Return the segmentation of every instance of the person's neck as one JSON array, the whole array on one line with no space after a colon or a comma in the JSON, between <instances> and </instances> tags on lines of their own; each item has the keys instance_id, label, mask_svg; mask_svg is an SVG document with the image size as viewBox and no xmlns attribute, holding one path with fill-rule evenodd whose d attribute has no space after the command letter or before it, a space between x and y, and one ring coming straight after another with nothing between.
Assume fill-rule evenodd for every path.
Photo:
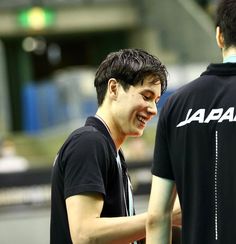
<instances>
[{"instance_id":1,"label":"person's neck","mask_svg":"<svg viewBox=\"0 0 236 244\"><path fill-rule=\"evenodd\" d=\"M230 47L228 48L223 50L223 61L226 62L231 59L233 58L231 57L236 58L236 47Z\"/></svg>"},{"instance_id":2,"label":"person's neck","mask_svg":"<svg viewBox=\"0 0 236 244\"><path fill-rule=\"evenodd\" d=\"M97 111L95 116L105 125L113 140L117 150L119 150L124 141L125 137L124 139L120 134L118 129L116 129L116 128L113 121L112 120L112 116L103 110L108 111L102 108L99 108Z\"/></svg>"}]
</instances>

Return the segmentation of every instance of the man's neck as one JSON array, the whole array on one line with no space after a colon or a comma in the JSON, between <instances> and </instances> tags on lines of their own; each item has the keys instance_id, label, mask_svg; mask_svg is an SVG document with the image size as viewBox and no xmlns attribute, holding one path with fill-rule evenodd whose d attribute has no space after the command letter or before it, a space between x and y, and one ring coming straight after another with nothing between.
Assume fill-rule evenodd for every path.
<instances>
[{"instance_id":1,"label":"man's neck","mask_svg":"<svg viewBox=\"0 0 236 244\"><path fill-rule=\"evenodd\" d=\"M226 62L230 62L234 61L235 63L236 55L236 47L231 47L229 48L228 48L224 50L223 51L223 61Z\"/></svg>"},{"instance_id":2,"label":"man's neck","mask_svg":"<svg viewBox=\"0 0 236 244\"><path fill-rule=\"evenodd\" d=\"M121 146L124 141L125 137L124 139L120 134L118 129L116 129L114 124L112 120L111 119L112 116L107 114L107 108L105 113L104 108L101 108L101 107L97 110L96 115L96 117L101 120L106 127L110 134L115 144L117 150L119 150Z\"/></svg>"}]
</instances>

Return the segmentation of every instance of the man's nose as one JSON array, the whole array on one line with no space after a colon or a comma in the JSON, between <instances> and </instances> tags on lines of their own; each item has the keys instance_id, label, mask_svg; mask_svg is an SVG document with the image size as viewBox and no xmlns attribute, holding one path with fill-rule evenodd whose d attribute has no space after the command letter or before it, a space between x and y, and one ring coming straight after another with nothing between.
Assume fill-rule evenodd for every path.
<instances>
[{"instance_id":1,"label":"man's nose","mask_svg":"<svg viewBox=\"0 0 236 244\"><path fill-rule=\"evenodd\" d=\"M157 106L155 102L150 102L149 106L148 107L148 113L154 116L157 115Z\"/></svg>"}]
</instances>

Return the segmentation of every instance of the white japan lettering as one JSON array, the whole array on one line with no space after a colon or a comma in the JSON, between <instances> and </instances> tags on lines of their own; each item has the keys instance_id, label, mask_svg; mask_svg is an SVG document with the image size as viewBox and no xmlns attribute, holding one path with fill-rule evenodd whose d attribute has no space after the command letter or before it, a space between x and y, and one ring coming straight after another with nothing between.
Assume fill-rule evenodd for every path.
<instances>
[{"instance_id":1,"label":"white japan lettering","mask_svg":"<svg viewBox=\"0 0 236 244\"><path fill-rule=\"evenodd\" d=\"M196 111L192 113L193 109L189 109L186 116L185 120L184 120L179 123L178 123L176 127L181 127L186 125L192 122L204 123L208 123L212 121L216 121L219 123L220 123L224 121L232 122L236 122L235 108L233 107L231 107L226 110L226 111L222 108L213 109L208 113L210 114L206 114L206 109L201 108Z\"/></svg>"}]
</instances>

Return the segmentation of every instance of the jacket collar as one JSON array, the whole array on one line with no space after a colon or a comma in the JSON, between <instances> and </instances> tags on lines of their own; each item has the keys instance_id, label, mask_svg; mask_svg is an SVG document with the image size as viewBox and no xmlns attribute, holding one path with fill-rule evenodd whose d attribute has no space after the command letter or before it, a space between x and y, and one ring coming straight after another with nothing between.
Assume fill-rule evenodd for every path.
<instances>
[{"instance_id":1,"label":"jacket collar","mask_svg":"<svg viewBox=\"0 0 236 244\"><path fill-rule=\"evenodd\" d=\"M204 75L212 75L227 76L236 75L236 63L219 63L217 64L211 64L208 66L206 71L201 74L201 76Z\"/></svg>"}]
</instances>

